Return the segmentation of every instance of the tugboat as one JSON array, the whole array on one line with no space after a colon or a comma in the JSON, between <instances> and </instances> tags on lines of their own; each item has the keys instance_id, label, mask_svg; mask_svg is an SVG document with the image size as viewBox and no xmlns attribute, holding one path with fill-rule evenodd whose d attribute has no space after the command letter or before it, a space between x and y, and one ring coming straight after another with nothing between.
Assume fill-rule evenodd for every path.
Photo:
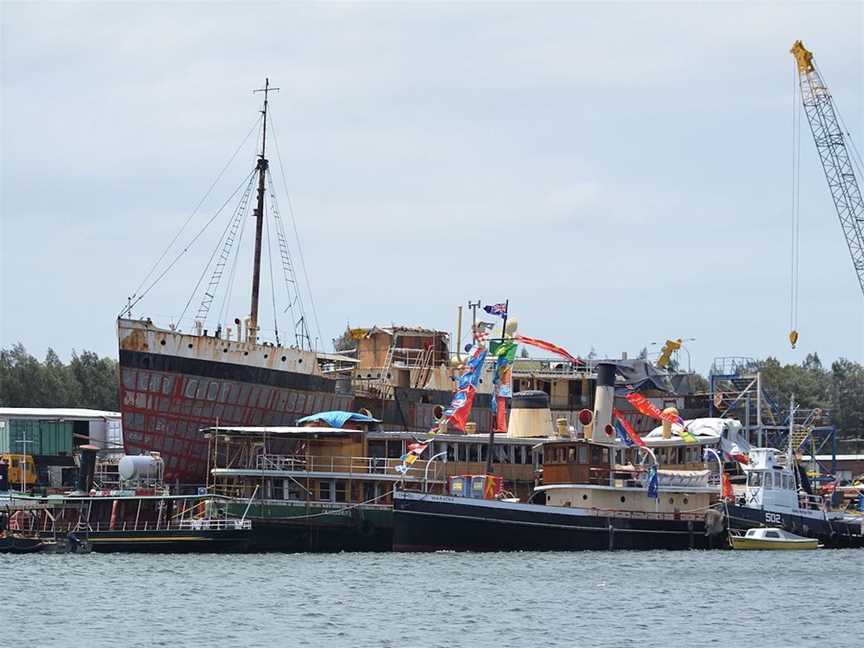
<instances>
[{"instance_id":1,"label":"tugboat","mask_svg":"<svg viewBox=\"0 0 864 648\"><path fill-rule=\"evenodd\" d=\"M394 549L398 551L454 551L670 549L689 549L721 547L722 521L718 527L711 520L719 515L710 508L720 493L720 474L711 471L701 460L702 440L662 439L658 444L688 448L686 464L673 466L674 470L660 469L653 450L645 444L629 447L617 439L612 419L616 365L602 362L597 368L597 388L589 438L540 441L535 448L542 464L542 484L538 484L527 502L501 498L496 476L488 474L450 479L448 494L419 493L401 490L394 493ZM529 409L541 420L549 418L548 403L537 402ZM527 419L513 415L510 428L531 424ZM514 414L520 396L514 395Z\"/></svg>"}]
</instances>

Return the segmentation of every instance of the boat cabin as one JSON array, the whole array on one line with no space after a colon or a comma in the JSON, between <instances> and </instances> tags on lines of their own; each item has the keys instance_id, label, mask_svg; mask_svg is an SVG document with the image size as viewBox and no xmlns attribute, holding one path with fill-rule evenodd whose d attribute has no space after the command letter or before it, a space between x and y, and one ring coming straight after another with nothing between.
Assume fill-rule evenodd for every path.
<instances>
[{"instance_id":1,"label":"boat cabin","mask_svg":"<svg viewBox=\"0 0 864 648\"><path fill-rule=\"evenodd\" d=\"M795 468L795 463L787 454L772 448L752 448L749 453L750 463L745 467L746 483L743 505L754 508L761 508L789 512L805 510L822 511L824 502L820 496L799 491L800 478Z\"/></svg>"},{"instance_id":2,"label":"boat cabin","mask_svg":"<svg viewBox=\"0 0 864 648\"><path fill-rule=\"evenodd\" d=\"M719 475L715 474L702 463L697 464L692 455L702 449L698 444L674 453L666 452L664 456L679 458L682 463L658 464L655 451L621 445L605 444L580 439L576 440L546 442L543 449L542 486L538 487L532 497L532 503L603 510L682 514L694 511L704 511L719 494ZM657 497L650 497L647 488L651 473L657 471Z\"/></svg>"}]
</instances>

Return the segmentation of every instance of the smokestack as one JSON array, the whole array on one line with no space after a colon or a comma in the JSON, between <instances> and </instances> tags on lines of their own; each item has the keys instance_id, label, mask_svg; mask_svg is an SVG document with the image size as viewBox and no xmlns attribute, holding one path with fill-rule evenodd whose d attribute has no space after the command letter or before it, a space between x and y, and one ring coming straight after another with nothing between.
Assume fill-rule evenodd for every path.
<instances>
[{"instance_id":1,"label":"smokestack","mask_svg":"<svg viewBox=\"0 0 864 648\"><path fill-rule=\"evenodd\" d=\"M547 437L553 435L554 431L549 403L549 397L544 391L521 391L513 394L507 434L508 437Z\"/></svg>"},{"instance_id":2,"label":"smokestack","mask_svg":"<svg viewBox=\"0 0 864 648\"><path fill-rule=\"evenodd\" d=\"M0 492L5 492L9 490L9 486L8 473L9 466L6 462L0 461Z\"/></svg>"},{"instance_id":3,"label":"smokestack","mask_svg":"<svg viewBox=\"0 0 864 648\"><path fill-rule=\"evenodd\" d=\"M600 443L611 443L616 438L612 426L612 412L614 401L614 389L616 373L616 364L607 362L601 362L596 367L597 376L594 403L594 411L593 424L590 437L592 441Z\"/></svg>"},{"instance_id":4,"label":"smokestack","mask_svg":"<svg viewBox=\"0 0 864 648\"><path fill-rule=\"evenodd\" d=\"M79 470L77 486L77 491L83 493L89 493L92 486L95 469L96 459L98 448L92 445L85 445L80 447L80 455Z\"/></svg>"}]
</instances>

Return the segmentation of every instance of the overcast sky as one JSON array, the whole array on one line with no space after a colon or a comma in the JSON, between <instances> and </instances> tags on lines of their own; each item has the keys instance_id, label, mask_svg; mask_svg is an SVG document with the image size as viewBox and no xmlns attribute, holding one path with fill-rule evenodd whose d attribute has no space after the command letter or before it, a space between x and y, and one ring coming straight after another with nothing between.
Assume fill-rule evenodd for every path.
<instances>
[{"instance_id":1,"label":"overcast sky","mask_svg":"<svg viewBox=\"0 0 864 648\"><path fill-rule=\"evenodd\" d=\"M799 349L789 348L792 167L793 61L788 49L798 37L812 50L860 150L864 151L864 4L860 3L346 4L51 4L2 2L2 228L0 232L0 344L22 343L38 357L51 345L65 358L75 348L116 356L115 317L255 122L264 76L281 88L270 104L323 339L335 338L346 325L420 324L453 331L458 303L509 299L523 334L552 340L576 353L616 356L671 337L687 337L694 367L705 372L715 356L775 356L794 363L815 350L826 363L841 356L864 362L864 302L805 120L802 131ZM227 221L225 211L133 312L163 324L179 316ZM185 245L255 164L251 138L179 240ZM231 318L247 313L251 260L244 248L234 285ZM283 184L275 149L271 151L275 182ZM272 329L272 310L264 305L263 327Z\"/></svg>"}]
</instances>

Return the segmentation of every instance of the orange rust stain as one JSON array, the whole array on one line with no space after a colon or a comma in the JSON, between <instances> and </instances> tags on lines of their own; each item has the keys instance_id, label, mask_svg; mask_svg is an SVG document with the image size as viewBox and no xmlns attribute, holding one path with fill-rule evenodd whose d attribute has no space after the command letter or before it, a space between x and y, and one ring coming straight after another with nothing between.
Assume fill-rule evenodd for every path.
<instances>
[{"instance_id":1,"label":"orange rust stain","mask_svg":"<svg viewBox=\"0 0 864 648\"><path fill-rule=\"evenodd\" d=\"M125 350L138 351L145 351L148 349L148 345L146 341L146 335L144 331L136 328L137 329L132 329L130 333L120 341L120 348Z\"/></svg>"}]
</instances>

